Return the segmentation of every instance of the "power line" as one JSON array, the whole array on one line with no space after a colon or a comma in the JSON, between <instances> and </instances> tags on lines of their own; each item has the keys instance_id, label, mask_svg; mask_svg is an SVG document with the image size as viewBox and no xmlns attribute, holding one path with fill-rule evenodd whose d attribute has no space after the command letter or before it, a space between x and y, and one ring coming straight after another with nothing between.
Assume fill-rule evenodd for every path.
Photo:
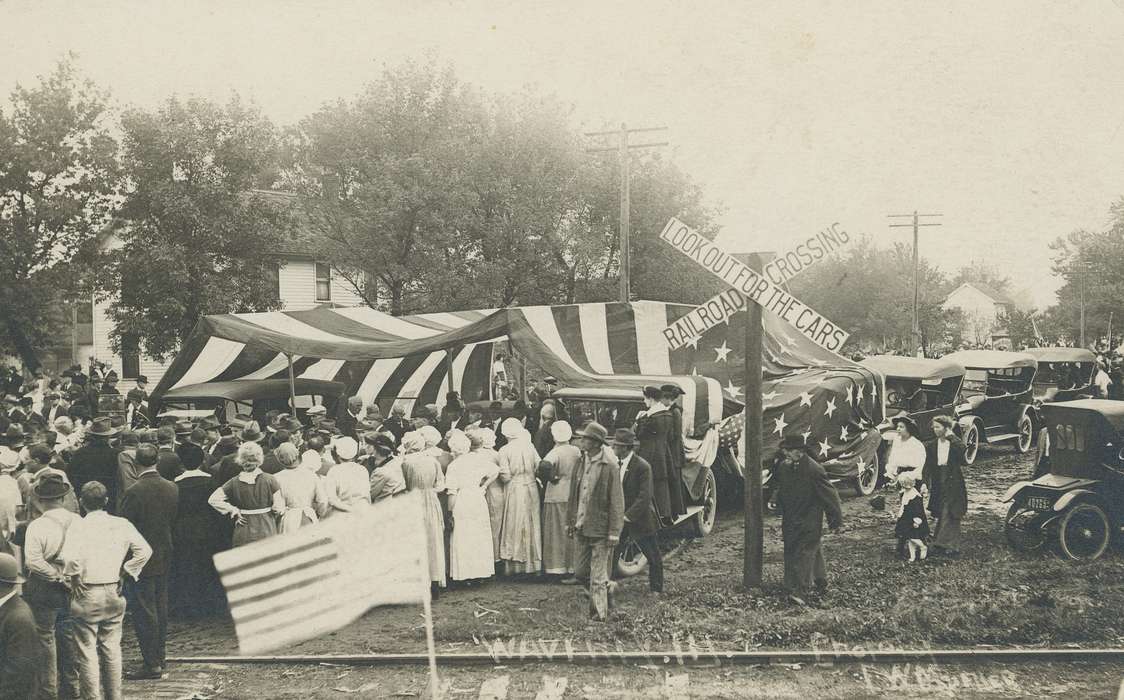
<instances>
[{"instance_id":1,"label":"power line","mask_svg":"<svg viewBox=\"0 0 1124 700\"><path fill-rule=\"evenodd\" d=\"M936 222L920 223L920 217L940 217L944 214L920 214L916 210L911 214L890 214L887 218L911 218L913 222L904 224L890 224L890 228L903 227L912 227L913 231L913 295L911 341L912 342L911 355L916 356L920 345L919 308L919 254L918 250L919 228L925 226L939 226L943 224Z\"/></svg>"},{"instance_id":2,"label":"power line","mask_svg":"<svg viewBox=\"0 0 1124 700\"><path fill-rule=\"evenodd\" d=\"M669 142L629 143L629 134L665 131L669 128L664 126L655 127L629 128L623 122L619 130L612 131L586 132L585 137L598 137L616 135L619 143L613 147L587 148L587 152L592 153L616 151L619 157L621 171L620 186L620 238L619 242L620 254L620 301L627 303L630 299L630 245L629 241L630 211L630 150L667 146Z\"/></svg>"}]
</instances>

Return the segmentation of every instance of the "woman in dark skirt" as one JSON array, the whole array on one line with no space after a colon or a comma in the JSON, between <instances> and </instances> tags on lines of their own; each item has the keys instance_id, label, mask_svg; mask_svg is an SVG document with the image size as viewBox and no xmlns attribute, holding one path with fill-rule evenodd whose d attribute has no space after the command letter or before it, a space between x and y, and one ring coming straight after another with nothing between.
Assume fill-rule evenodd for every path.
<instances>
[{"instance_id":1,"label":"woman in dark skirt","mask_svg":"<svg viewBox=\"0 0 1124 700\"><path fill-rule=\"evenodd\" d=\"M175 478L179 495L177 514L173 527L173 550L171 598L172 614L182 618L197 618L223 609L224 601L212 556L224 547L222 518L207 502L214 489L211 475L202 469L204 453L199 449L186 451L181 457L185 471Z\"/></svg>"},{"instance_id":2,"label":"woman in dark skirt","mask_svg":"<svg viewBox=\"0 0 1124 700\"><path fill-rule=\"evenodd\" d=\"M669 480L675 467L671 449L674 418L661 401L662 392L658 386L650 385L644 388L644 399L647 409L638 415L636 423L636 433L639 444L636 454L651 465L653 484L653 500L659 517L666 521L672 519L676 514L672 506Z\"/></svg>"},{"instance_id":3,"label":"woman in dark skirt","mask_svg":"<svg viewBox=\"0 0 1124 700\"><path fill-rule=\"evenodd\" d=\"M933 431L937 439L926 448L926 461L924 469L924 478L930 493L928 510L936 520L932 545L934 555L958 556L961 537L961 521L967 510L967 491L963 473L965 445L953 432L953 418L946 416L938 416L932 421Z\"/></svg>"}]
</instances>

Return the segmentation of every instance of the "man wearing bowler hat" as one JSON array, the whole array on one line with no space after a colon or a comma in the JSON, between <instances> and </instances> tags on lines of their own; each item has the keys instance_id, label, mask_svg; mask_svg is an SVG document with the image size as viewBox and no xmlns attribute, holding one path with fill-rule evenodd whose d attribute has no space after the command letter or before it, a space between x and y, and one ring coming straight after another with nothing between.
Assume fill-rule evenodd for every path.
<instances>
[{"instance_id":1,"label":"man wearing bowler hat","mask_svg":"<svg viewBox=\"0 0 1124 700\"><path fill-rule=\"evenodd\" d=\"M806 453L803 437L795 434L784 436L773 474L778 484L778 501L781 507L784 556L784 587L793 602L800 604L805 602L798 596L805 595L814 586L817 594L822 595L827 589L826 568L821 546L822 528L825 515L830 529L836 532L842 525L841 503L837 492L823 468Z\"/></svg>"},{"instance_id":2,"label":"man wearing bowler hat","mask_svg":"<svg viewBox=\"0 0 1124 700\"><path fill-rule=\"evenodd\" d=\"M0 700L22 700L32 696L37 667L41 666L42 650L31 609L18 592L17 586L23 582L16 559L8 554L0 553Z\"/></svg>"},{"instance_id":3,"label":"man wearing bowler hat","mask_svg":"<svg viewBox=\"0 0 1124 700\"><path fill-rule=\"evenodd\" d=\"M72 454L69 463L68 475L76 492L80 493L83 485L89 481L97 481L103 484L108 492L109 512L115 512L118 498L118 451L111 446L110 439L118 434L119 430L113 427L108 419L98 417L86 431L87 443Z\"/></svg>"},{"instance_id":4,"label":"man wearing bowler hat","mask_svg":"<svg viewBox=\"0 0 1124 700\"><path fill-rule=\"evenodd\" d=\"M624 523L621 539L622 543L630 539L635 542L647 559L650 590L655 593L663 593L663 574L662 557L657 540L658 523L652 499L652 484L651 465L635 453L637 442L632 429L623 428L617 430L611 443L614 452L619 462L624 502ZM609 562L610 578L614 574L617 556L613 556Z\"/></svg>"},{"instance_id":5,"label":"man wearing bowler hat","mask_svg":"<svg viewBox=\"0 0 1124 700\"><path fill-rule=\"evenodd\" d=\"M609 573L610 559L619 540L624 518L624 499L617 457L607 449L608 437L606 429L598 423L591 422L578 434L583 455L576 471L572 476L568 512L568 534L577 539L575 577L586 585L590 599L590 618L604 622L609 612Z\"/></svg>"}]
</instances>

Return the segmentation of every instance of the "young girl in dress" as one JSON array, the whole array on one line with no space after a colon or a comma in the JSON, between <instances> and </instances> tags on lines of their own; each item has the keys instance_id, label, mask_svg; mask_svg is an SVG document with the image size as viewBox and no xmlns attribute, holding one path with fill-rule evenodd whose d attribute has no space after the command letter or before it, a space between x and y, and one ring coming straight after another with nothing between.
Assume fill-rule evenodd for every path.
<instances>
[{"instance_id":1,"label":"young girl in dress","mask_svg":"<svg viewBox=\"0 0 1124 700\"><path fill-rule=\"evenodd\" d=\"M927 555L927 547L924 540L930 535L921 493L915 488L916 482L915 476L910 472L902 472L897 478L901 498L895 530L898 541L898 553L912 562L925 559Z\"/></svg>"}]
</instances>

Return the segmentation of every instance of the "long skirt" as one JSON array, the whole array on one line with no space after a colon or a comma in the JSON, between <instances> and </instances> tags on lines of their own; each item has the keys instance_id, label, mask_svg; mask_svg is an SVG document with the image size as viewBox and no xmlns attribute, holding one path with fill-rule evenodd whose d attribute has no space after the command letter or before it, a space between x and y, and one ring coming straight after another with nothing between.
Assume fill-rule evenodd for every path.
<instances>
[{"instance_id":1,"label":"long skirt","mask_svg":"<svg viewBox=\"0 0 1124 700\"><path fill-rule=\"evenodd\" d=\"M259 514L243 514L244 524L235 525L231 544L235 547L268 538L279 533L277 522L272 512Z\"/></svg>"},{"instance_id":2,"label":"long skirt","mask_svg":"<svg viewBox=\"0 0 1124 700\"><path fill-rule=\"evenodd\" d=\"M443 588L446 584L445 535L444 530L444 517L442 507L435 491L427 488L420 490L423 494L424 525L426 529L429 561L430 581L437 583Z\"/></svg>"},{"instance_id":3,"label":"long skirt","mask_svg":"<svg viewBox=\"0 0 1124 700\"><path fill-rule=\"evenodd\" d=\"M490 517L483 490L461 489L457 495L453 515L454 525L450 540L450 577L457 581L488 578L495 574Z\"/></svg>"},{"instance_id":4,"label":"long skirt","mask_svg":"<svg viewBox=\"0 0 1124 700\"><path fill-rule=\"evenodd\" d=\"M506 485L497 479L486 489L486 497L489 513L493 547L494 561L500 561L500 544L506 499Z\"/></svg>"},{"instance_id":5,"label":"long skirt","mask_svg":"<svg viewBox=\"0 0 1124 700\"><path fill-rule=\"evenodd\" d=\"M566 535L568 502L548 503L543 504L542 519L543 541L543 562L545 574L573 574L575 569L575 539Z\"/></svg>"},{"instance_id":6,"label":"long skirt","mask_svg":"<svg viewBox=\"0 0 1124 700\"><path fill-rule=\"evenodd\" d=\"M507 486L506 499L500 545L500 556L505 562L505 573L540 573L542 563L542 538L540 518L540 507L537 483L533 477L529 475L513 479Z\"/></svg>"},{"instance_id":7,"label":"long skirt","mask_svg":"<svg viewBox=\"0 0 1124 700\"><path fill-rule=\"evenodd\" d=\"M942 504L940 516L934 528L934 538L931 545L953 551L957 551L960 545L961 535L961 517L950 512L947 506Z\"/></svg>"}]
</instances>

